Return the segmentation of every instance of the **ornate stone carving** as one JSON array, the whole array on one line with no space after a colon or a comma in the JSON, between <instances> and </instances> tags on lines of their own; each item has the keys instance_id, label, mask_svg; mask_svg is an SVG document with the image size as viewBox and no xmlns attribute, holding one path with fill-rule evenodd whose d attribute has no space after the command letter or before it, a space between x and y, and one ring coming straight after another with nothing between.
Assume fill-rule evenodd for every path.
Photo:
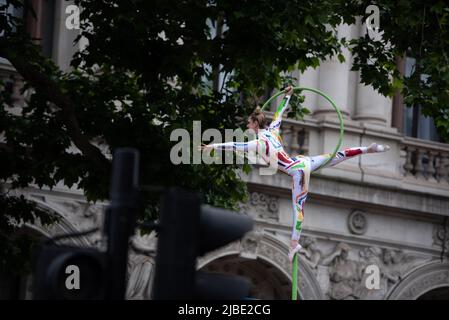
<instances>
[{"instance_id":1,"label":"ornate stone carving","mask_svg":"<svg viewBox=\"0 0 449 320\"><path fill-rule=\"evenodd\" d=\"M127 288L126 293L126 299L133 300L147 300L151 299L152 281L154 269L154 262L151 258L141 255L130 257L128 264L128 272L129 272Z\"/></svg>"},{"instance_id":2,"label":"ornate stone carving","mask_svg":"<svg viewBox=\"0 0 449 320\"><path fill-rule=\"evenodd\" d=\"M439 225L434 227L433 234L433 245L443 248L443 242L444 244L444 249L445 251L449 251L449 225Z\"/></svg>"},{"instance_id":3,"label":"ornate stone carving","mask_svg":"<svg viewBox=\"0 0 449 320\"><path fill-rule=\"evenodd\" d=\"M98 211L101 205L94 206L82 201L64 197L60 197L50 196L39 190L25 193L26 198L36 203L38 207L49 212L53 212L59 219L58 223L47 225L42 225L38 219L34 221L34 224L26 224L29 228L34 229L48 237L82 231L101 226L98 222ZM100 229L99 231L78 237L68 238L61 241L82 247L94 245L98 247L102 247L102 235ZM13 190L17 196L23 194L18 190ZM84 210L79 209L84 205Z\"/></svg>"},{"instance_id":4,"label":"ornate stone carving","mask_svg":"<svg viewBox=\"0 0 449 320\"><path fill-rule=\"evenodd\" d=\"M428 276L418 280L415 284L406 290L402 295L402 299L416 299L421 294L426 292L426 289L431 288L443 284L449 285L449 270L439 272Z\"/></svg>"},{"instance_id":5,"label":"ornate stone carving","mask_svg":"<svg viewBox=\"0 0 449 320\"><path fill-rule=\"evenodd\" d=\"M300 252L301 255L305 257L305 259L303 259L312 269L316 269L319 261L320 261L322 254L322 253L318 248L316 241L314 238L308 237L303 236L301 239L301 243L303 247Z\"/></svg>"},{"instance_id":6,"label":"ornate stone carving","mask_svg":"<svg viewBox=\"0 0 449 320\"><path fill-rule=\"evenodd\" d=\"M249 206L247 202L240 202L238 205L238 213L241 214L249 215Z\"/></svg>"},{"instance_id":7,"label":"ornate stone carving","mask_svg":"<svg viewBox=\"0 0 449 320\"><path fill-rule=\"evenodd\" d=\"M391 257L391 253L389 249L385 249L383 250L375 246L373 247L367 247L360 250L359 255L361 259L362 269L362 276L359 294L361 299L378 300L384 297L388 289L389 285L399 281L399 273L391 267L391 263L387 257ZM379 270L380 281L378 289L368 289L365 284L369 274L365 272L366 268L371 265L377 266ZM386 260L384 264L383 258Z\"/></svg>"},{"instance_id":8,"label":"ornate stone carving","mask_svg":"<svg viewBox=\"0 0 449 320\"><path fill-rule=\"evenodd\" d=\"M135 300L144 300L151 299L151 292L153 275L155 263L152 257L142 254L137 254L131 250L128 261L127 286L126 295L126 299Z\"/></svg>"},{"instance_id":9,"label":"ornate stone carving","mask_svg":"<svg viewBox=\"0 0 449 320\"><path fill-rule=\"evenodd\" d=\"M211 252L204 256L197 259L197 264L200 266L205 265L210 262L224 255L226 255L226 253L231 254L239 254L240 252L240 241L235 241L225 246L215 250Z\"/></svg>"},{"instance_id":10,"label":"ornate stone carving","mask_svg":"<svg viewBox=\"0 0 449 320\"><path fill-rule=\"evenodd\" d=\"M279 212L279 197L273 196L258 192L251 192L249 202L250 208L248 205L243 207L246 213L250 213L254 216L264 219L278 220Z\"/></svg>"},{"instance_id":11,"label":"ornate stone carving","mask_svg":"<svg viewBox=\"0 0 449 320\"><path fill-rule=\"evenodd\" d=\"M406 253L402 250L396 250L388 248L368 247L360 250L359 254L361 258L363 267L362 272L362 276L360 296L361 299L383 299L392 286L399 282L407 272L419 265L424 263L430 259L422 256ZM364 285L367 274L365 274L365 268L369 265L375 265L379 268L380 274L380 289L367 289L365 285Z\"/></svg>"},{"instance_id":12,"label":"ornate stone carving","mask_svg":"<svg viewBox=\"0 0 449 320\"><path fill-rule=\"evenodd\" d=\"M106 208L106 204L102 203L89 203L85 201L71 198L55 197L39 193L31 193L27 196L32 200L36 201L39 203L44 203L64 217L78 230L84 230L96 227L102 227L103 223L103 214Z\"/></svg>"},{"instance_id":13,"label":"ornate stone carving","mask_svg":"<svg viewBox=\"0 0 449 320\"><path fill-rule=\"evenodd\" d=\"M150 233L150 234L142 236L134 236L131 241L130 251L128 261L127 283L126 298L132 300L146 300L151 298L151 293L155 267L156 239L155 232Z\"/></svg>"},{"instance_id":14,"label":"ornate stone carving","mask_svg":"<svg viewBox=\"0 0 449 320\"><path fill-rule=\"evenodd\" d=\"M367 219L365 213L361 211L357 210L354 210L348 217L348 225L350 232L354 234L361 235L365 233L367 229Z\"/></svg>"},{"instance_id":15,"label":"ornate stone carving","mask_svg":"<svg viewBox=\"0 0 449 320\"><path fill-rule=\"evenodd\" d=\"M251 233L245 238L249 241L236 242L210 253L206 256L198 260L198 265L200 268L208 264L214 260L227 255L234 255L237 253L241 256L246 258L248 254L251 259L262 257L265 261L269 261L289 275L291 275L292 269L287 257L287 246L285 246L285 252L278 249L261 241L263 234L256 231L255 233ZM300 259L300 267L302 271L299 275L299 291L302 299L322 299L322 294L319 286L309 268L308 269Z\"/></svg>"},{"instance_id":16,"label":"ornate stone carving","mask_svg":"<svg viewBox=\"0 0 449 320\"><path fill-rule=\"evenodd\" d=\"M300 298L306 300L313 299L323 299L323 295L319 285L313 273L306 263L303 262L304 259L300 259L298 269L301 270L298 274L298 287ZM285 272L291 276L292 272L292 265L287 257L287 246L285 246L285 252L280 250L266 243L262 242L259 247L258 255L262 257L266 260L270 261L279 267Z\"/></svg>"},{"instance_id":17,"label":"ornate stone carving","mask_svg":"<svg viewBox=\"0 0 449 320\"><path fill-rule=\"evenodd\" d=\"M60 207L63 212L72 224L79 230L86 230L94 227L98 227L101 229L103 225L103 214L106 206L101 204L94 204L81 201L77 200L52 200L51 203L56 206ZM102 237L101 232L97 232L88 236L92 244L97 245L101 245Z\"/></svg>"},{"instance_id":18,"label":"ornate stone carving","mask_svg":"<svg viewBox=\"0 0 449 320\"><path fill-rule=\"evenodd\" d=\"M338 300L347 299L358 299L359 295L361 279L361 269L359 264L355 261L349 259L348 255L351 248L348 244L342 242L338 244L333 252L322 260L321 264L325 266L329 266L330 289L327 295L332 299Z\"/></svg>"},{"instance_id":19,"label":"ornate stone carving","mask_svg":"<svg viewBox=\"0 0 449 320\"><path fill-rule=\"evenodd\" d=\"M157 240L156 236L156 232L151 232L150 234L146 234L141 236L139 235L135 235L131 240L131 246L133 250L139 253L151 255L155 256L156 252Z\"/></svg>"},{"instance_id":20,"label":"ornate stone carving","mask_svg":"<svg viewBox=\"0 0 449 320\"><path fill-rule=\"evenodd\" d=\"M388 295L387 299L398 299L402 300L407 299L416 299L425 293L433 289L444 286L449 286L449 263L443 263L439 261L428 263L419 268L415 269L410 273L401 281L391 289Z\"/></svg>"},{"instance_id":21,"label":"ornate stone carving","mask_svg":"<svg viewBox=\"0 0 449 320\"><path fill-rule=\"evenodd\" d=\"M241 249L240 256L249 259L256 259L257 257L257 251L258 245L262 239L263 233L259 231L255 231L248 233L241 241Z\"/></svg>"},{"instance_id":22,"label":"ornate stone carving","mask_svg":"<svg viewBox=\"0 0 449 320\"><path fill-rule=\"evenodd\" d=\"M338 243L333 251L328 255L323 257L321 251L319 250L315 239L308 237L302 237L303 248L300 253L303 261L310 267L319 283L322 291L331 299L339 300L342 299L384 299L391 288L403 278L404 274L430 260L428 256L416 254L406 253L401 250L397 250L372 246L359 249L342 242ZM379 268L380 274L380 285L379 289L368 289L366 286L366 279L372 273L364 273L368 265L375 265Z\"/></svg>"},{"instance_id":23,"label":"ornate stone carving","mask_svg":"<svg viewBox=\"0 0 449 320\"><path fill-rule=\"evenodd\" d=\"M84 202L80 201L72 200L74 201L68 201L56 202L57 205L62 207L67 211L75 214L75 222L81 225L86 225L88 224L93 225L97 225L102 224L103 211L105 207L101 205L97 205Z\"/></svg>"}]
</instances>

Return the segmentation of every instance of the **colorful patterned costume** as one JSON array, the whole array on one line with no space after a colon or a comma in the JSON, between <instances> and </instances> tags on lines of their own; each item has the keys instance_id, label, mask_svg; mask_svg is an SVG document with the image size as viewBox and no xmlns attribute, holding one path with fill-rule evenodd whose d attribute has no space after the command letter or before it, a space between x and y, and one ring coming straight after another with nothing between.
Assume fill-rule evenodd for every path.
<instances>
[{"instance_id":1,"label":"colorful patterned costume","mask_svg":"<svg viewBox=\"0 0 449 320\"><path fill-rule=\"evenodd\" d=\"M272 122L268 128L259 130L255 140L244 143L232 142L211 144L210 147L220 150L230 150L248 152L254 152L262 158L268 165L274 158L277 165L277 169L293 178L292 194L293 214L293 225L292 240L299 241L304 217L304 204L307 198L310 173L320 168L329 158L332 154L327 154L310 157L299 155L292 157L287 154L284 150L282 140L279 131L283 114L287 107L291 96L286 95L277 109ZM357 147L355 148L349 148L338 152L334 158L328 162L325 166L333 166L352 157L368 152L368 147Z\"/></svg>"}]
</instances>

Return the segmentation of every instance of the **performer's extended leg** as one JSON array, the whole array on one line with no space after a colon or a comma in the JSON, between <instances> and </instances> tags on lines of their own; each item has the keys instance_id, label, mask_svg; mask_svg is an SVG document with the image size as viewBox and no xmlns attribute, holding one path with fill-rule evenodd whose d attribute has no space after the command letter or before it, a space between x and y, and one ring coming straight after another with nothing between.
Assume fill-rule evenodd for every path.
<instances>
[{"instance_id":1,"label":"performer's extended leg","mask_svg":"<svg viewBox=\"0 0 449 320\"><path fill-rule=\"evenodd\" d=\"M331 160L323 167L333 166L345 160L347 160L355 156L368 153L375 153L388 151L391 148L387 145L381 145L374 143L367 147L357 147L349 148L339 151L332 160ZM331 154L326 154L310 157L311 165L311 172L321 168L323 164L328 160Z\"/></svg>"},{"instance_id":2,"label":"performer's extended leg","mask_svg":"<svg viewBox=\"0 0 449 320\"><path fill-rule=\"evenodd\" d=\"M291 241L289 257L292 262L294 254L298 252L302 248L299 244L300 235L302 230L302 226L304 218L304 211L303 209L305 201L307 197L307 191L303 187L303 174L302 170L297 170L292 174L293 178L292 195L293 215L293 227Z\"/></svg>"}]
</instances>

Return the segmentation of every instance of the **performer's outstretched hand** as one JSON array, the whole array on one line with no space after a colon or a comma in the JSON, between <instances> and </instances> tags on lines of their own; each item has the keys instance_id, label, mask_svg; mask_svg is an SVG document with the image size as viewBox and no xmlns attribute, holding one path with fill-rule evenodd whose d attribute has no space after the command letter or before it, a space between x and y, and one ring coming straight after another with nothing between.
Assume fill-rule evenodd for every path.
<instances>
[{"instance_id":1,"label":"performer's outstretched hand","mask_svg":"<svg viewBox=\"0 0 449 320\"><path fill-rule=\"evenodd\" d=\"M213 147L209 145L203 144L200 146L198 146L198 150L204 150L213 149Z\"/></svg>"},{"instance_id":2,"label":"performer's outstretched hand","mask_svg":"<svg viewBox=\"0 0 449 320\"><path fill-rule=\"evenodd\" d=\"M291 96L293 94L294 90L292 86L290 85L283 90L286 94L287 95Z\"/></svg>"}]
</instances>

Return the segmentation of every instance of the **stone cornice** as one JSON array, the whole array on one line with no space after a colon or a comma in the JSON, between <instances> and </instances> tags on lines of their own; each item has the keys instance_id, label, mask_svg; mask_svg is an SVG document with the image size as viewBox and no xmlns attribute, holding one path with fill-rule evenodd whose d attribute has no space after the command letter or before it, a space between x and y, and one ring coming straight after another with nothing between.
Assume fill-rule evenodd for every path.
<instances>
[{"instance_id":1,"label":"stone cornice","mask_svg":"<svg viewBox=\"0 0 449 320\"><path fill-rule=\"evenodd\" d=\"M433 248L400 242L389 239L360 236L347 233L343 233L327 230L316 228L311 228L307 226L304 226L303 233L304 236L308 236L328 241L339 242L345 242L349 244L371 246L376 246L386 248L399 249L408 250L430 255L436 257L440 257L441 252L441 248ZM258 219L256 219L257 225L259 227L267 232L271 232L289 239L291 235L291 225L269 222Z\"/></svg>"},{"instance_id":2,"label":"stone cornice","mask_svg":"<svg viewBox=\"0 0 449 320\"><path fill-rule=\"evenodd\" d=\"M432 215L445 216L449 216L449 197L445 197L431 194L424 194L415 191L405 190L392 186L379 185L365 182L362 183L348 179L340 178L330 178L318 175L314 175L311 181L309 189L309 197L315 199L330 200L334 202L342 202L347 205L350 204L380 209L393 210L397 212L420 216L431 219ZM271 194L290 198L291 194L291 180L288 176L279 174L268 176L260 176L255 169L248 175L242 176L243 180L247 182L249 186L258 190L262 190Z\"/></svg>"}]
</instances>

